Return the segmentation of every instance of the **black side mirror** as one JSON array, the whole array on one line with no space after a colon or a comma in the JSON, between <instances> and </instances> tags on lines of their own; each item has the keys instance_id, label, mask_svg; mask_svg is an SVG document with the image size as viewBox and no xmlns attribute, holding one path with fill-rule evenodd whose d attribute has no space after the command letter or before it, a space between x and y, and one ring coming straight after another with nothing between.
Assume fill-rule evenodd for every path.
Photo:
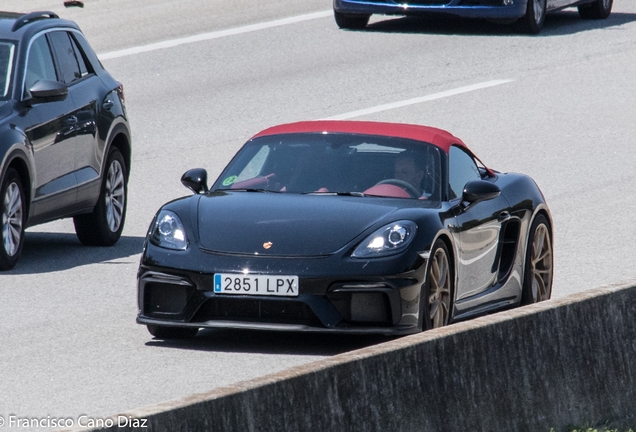
<instances>
[{"instance_id":1,"label":"black side mirror","mask_svg":"<svg viewBox=\"0 0 636 432\"><path fill-rule=\"evenodd\" d=\"M203 193L207 192L209 189L207 183L207 171L202 168L194 168L196 169L191 169L184 173L181 179L182 184L192 191L196 194Z\"/></svg>"},{"instance_id":2,"label":"black side mirror","mask_svg":"<svg viewBox=\"0 0 636 432\"><path fill-rule=\"evenodd\" d=\"M498 186L491 182L483 180L474 180L467 183L464 188L462 196L462 202L468 203L468 205L477 203L483 201L493 199L499 196L501 192L500 188Z\"/></svg>"},{"instance_id":3,"label":"black side mirror","mask_svg":"<svg viewBox=\"0 0 636 432\"><path fill-rule=\"evenodd\" d=\"M68 97L68 87L61 82L48 80L38 80L29 90L32 97L30 101L31 103L63 101Z\"/></svg>"}]
</instances>

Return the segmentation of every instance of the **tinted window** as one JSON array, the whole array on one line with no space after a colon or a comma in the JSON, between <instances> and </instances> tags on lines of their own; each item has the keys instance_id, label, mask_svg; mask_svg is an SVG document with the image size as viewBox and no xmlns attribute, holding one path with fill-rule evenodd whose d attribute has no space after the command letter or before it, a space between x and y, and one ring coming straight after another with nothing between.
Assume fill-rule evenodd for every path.
<instances>
[{"instance_id":1,"label":"tinted window","mask_svg":"<svg viewBox=\"0 0 636 432\"><path fill-rule=\"evenodd\" d=\"M46 37L43 35L35 39L31 45L29 51L27 65L27 71L25 81L25 93L28 98L30 95L29 89L39 80L46 80L57 81L56 73L50 49Z\"/></svg>"},{"instance_id":2,"label":"tinted window","mask_svg":"<svg viewBox=\"0 0 636 432\"><path fill-rule=\"evenodd\" d=\"M81 55L78 56L77 45L67 32L59 31L55 32L51 32L49 37L53 46L60 69L61 79L65 84L69 84L76 80L80 79L86 72L86 66Z\"/></svg>"},{"instance_id":3,"label":"tinted window","mask_svg":"<svg viewBox=\"0 0 636 432\"><path fill-rule=\"evenodd\" d=\"M425 198L429 201L440 201L441 156L438 148L430 144L403 139L347 134L289 134L255 139L244 146L218 179L212 189L259 189L290 193L353 193L400 198ZM409 184L412 192L407 195L394 193L396 188L407 189ZM380 188L373 188L379 184L386 185Z\"/></svg>"},{"instance_id":4,"label":"tinted window","mask_svg":"<svg viewBox=\"0 0 636 432\"><path fill-rule=\"evenodd\" d=\"M70 34L71 42L78 64L80 71L82 77L93 71L89 69L89 65L86 61L80 47L72 34Z\"/></svg>"},{"instance_id":5,"label":"tinted window","mask_svg":"<svg viewBox=\"0 0 636 432\"><path fill-rule=\"evenodd\" d=\"M464 187L469 181L481 179L481 176L478 168L472 156L471 156L459 147L454 146L450 148L449 165L450 199L461 197Z\"/></svg>"},{"instance_id":6,"label":"tinted window","mask_svg":"<svg viewBox=\"0 0 636 432\"><path fill-rule=\"evenodd\" d=\"M0 42L0 98L7 98L9 90L13 58L14 45L12 43L4 42Z\"/></svg>"}]
</instances>

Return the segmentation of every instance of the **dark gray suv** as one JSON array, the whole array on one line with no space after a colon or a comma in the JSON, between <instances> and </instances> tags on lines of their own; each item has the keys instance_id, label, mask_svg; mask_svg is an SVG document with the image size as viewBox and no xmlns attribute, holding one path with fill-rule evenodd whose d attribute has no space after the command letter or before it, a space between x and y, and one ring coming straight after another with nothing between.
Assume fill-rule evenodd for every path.
<instances>
[{"instance_id":1,"label":"dark gray suv","mask_svg":"<svg viewBox=\"0 0 636 432\"><path fill-rule=\"evenodd\" d=\"M124 102L123 86L105 70L75 22L61 19L53 12L35 12L27 14L0 12L0 207L2 233L0 251L0 271L15 267L21 253L26 227L62 218L73 217L76 233L82 244L107 246L115 244L121 236L124 225L127 201L127 187L131 157L131 134Z\"/></svg>"}]
</instances>

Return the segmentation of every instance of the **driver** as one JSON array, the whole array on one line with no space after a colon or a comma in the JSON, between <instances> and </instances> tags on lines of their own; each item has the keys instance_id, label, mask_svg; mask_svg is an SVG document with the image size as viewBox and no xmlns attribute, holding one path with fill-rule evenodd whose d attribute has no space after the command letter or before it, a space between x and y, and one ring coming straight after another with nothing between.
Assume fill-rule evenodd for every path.
<instances>
[{"instance_id":1,"label":"driver","mask_svg":"<svg viewBox=\"0 0 636 432\"><path fill-rule=\"evenodd\" d=\"M396 179L404 181L410 184L422 195L422 191L421 184L425 174L425 171L416 165L414 158L404 155L397 157L394 163L394 176Z\"/></svg>"}]
</instances>

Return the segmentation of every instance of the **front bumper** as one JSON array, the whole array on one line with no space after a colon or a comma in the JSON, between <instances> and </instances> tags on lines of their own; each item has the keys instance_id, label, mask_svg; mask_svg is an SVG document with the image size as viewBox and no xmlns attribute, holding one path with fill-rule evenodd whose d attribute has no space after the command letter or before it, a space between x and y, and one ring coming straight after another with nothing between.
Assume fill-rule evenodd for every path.
<instances>
[{"instance_id":1,"label":"front bumper","mask_svg":"<svg viewBox=\"0 0 636 432\"><path fill-rule=\"evenodd\" d=\"M504 5L504 0L412 0L403 2L391 0L334 0L334 10L341 13L360 14L411 15L428 15L441 14L467 18L498 19L514 19L523 17L526 12L527 0L513 0L512 4Z\"/></svg>"},{"instance_id":2,"label":"front bumper","mask_svg":"<svg viewBox=\"0 0 636 432\"><path fill-rule=\"evenodd\" d=\"M223 328L237 328L292 331L400 335L418 332L421 287L424 279L425 261L418 268L401 275L382 277L335 278L331 277L311 278L299 277L299 297L278 297L218 294L213 291L213 273L186 272L168 268L141 266L138 276L138 296L139 312L137 318L137 323L176 327Z\"/></svg>"}]
</instances>

